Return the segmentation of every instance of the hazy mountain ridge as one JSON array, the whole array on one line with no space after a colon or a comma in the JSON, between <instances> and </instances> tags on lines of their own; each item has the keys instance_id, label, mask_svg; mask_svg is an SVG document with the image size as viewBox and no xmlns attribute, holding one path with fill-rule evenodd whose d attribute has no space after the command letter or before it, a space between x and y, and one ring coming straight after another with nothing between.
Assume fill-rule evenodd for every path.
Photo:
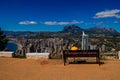
<instances>
[{"instance_id":1,"label":"hazy mountain ridge","mask_svg":"<svg viewBox=\"0 0 120 80\"><path fill-rule=\"evenodd\" d=\"M93 35L96 36L103 34L101 35L108 36L120 36L120 33L115 30L116 29L110 28L106 28L98 27L94 27L86 29L83 29L78 26L74 25L70 25L72 26L65 26L62 31L54 32L45 32L41 31L43 32L38 32L24 31L21 32L19 31L20 32L8 31L3 32L7 35L16 35L14 36L21 35L25 35L29 37L33 36L31 37L35 36L34 37L36 36L42 38L43 37L47 37L45 38L50 37L63 37L70 36L77 37L78 35L82 36L81 35L83 31L87 34L91 35L95 34Z\"/></svg>"}]
</instances>

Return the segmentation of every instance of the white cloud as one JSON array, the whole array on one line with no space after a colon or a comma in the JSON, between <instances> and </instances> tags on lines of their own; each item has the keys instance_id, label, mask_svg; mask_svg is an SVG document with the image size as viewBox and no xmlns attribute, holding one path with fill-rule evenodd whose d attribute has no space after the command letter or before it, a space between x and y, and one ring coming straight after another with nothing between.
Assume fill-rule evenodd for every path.
<instances>
[{"instance_id":1,"label":"white cloud","mask_svg":"<svg viewBox=\"0 0 120 80\"><path fill-rule=\"evenodd\" d=\"M120 18L120 10L119 9L116 9L112 10L107 10L96 13L94 17L92 18L106 18L111 17Z\"/></svg>"},{"instance_id":2,"label":"white cloud","mask_svg":"<svg viewBox=\"0 0 120 80\"><path fill-rule=\"evenodd\" d=\"M45 22L44 23L44 24L49 25L56 25L58 23L55 21L47 21Z\"/></svg>"},{"instance_id":3,"label":"white cloud","mask_svg":"<svg viewBox=\"0 0 120 80\"><path fill-rule=\"evenodd\" d=\"M24 25L36 24L38 23L35 21L22 21L20 22L19 23L19 24Z\"/></svg>"},{"instance_id":4,"label":"white cloud","mask_svg":"<svg viewBox=\"0 0 120 80\"><path fill-rule=\"evenodd\" d=\"M100 21L102 22L96 22L93 24L98 25L104 25L106 23L104 22Z\"/></svg>"},{"instance_id":5,"label":"white cloud","mask_svg":"<svg viewBox=\"0 0 120 80\"><path fill-rule=\"evenodd\" d=\"M62 22L53 21L49 21L43 22L43 24L50 25L65 25L76 24L80 24L84 22L82 21L78 21L74 20L70 22L66 22L60 21Z\"/></svg>"}]
</instances>

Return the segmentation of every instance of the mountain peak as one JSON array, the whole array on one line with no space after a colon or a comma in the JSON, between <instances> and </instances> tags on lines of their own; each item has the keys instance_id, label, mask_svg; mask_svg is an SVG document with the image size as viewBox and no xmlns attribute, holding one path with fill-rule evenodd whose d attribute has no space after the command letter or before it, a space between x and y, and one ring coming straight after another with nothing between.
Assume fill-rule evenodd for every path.
<instances>
[{"instance_id":1,"label":"mountain peak","mask_svg":"<svg viewBox=\"0 0 120 80\"><path fill-rule=\"evenodd\" d=\"M79 27L75 25L70 25L72 26L65 26L63 30L62 31L62 32L67 33L67 32L72 33L80 33L84 30Z\"/></svg>"}]
</instances>

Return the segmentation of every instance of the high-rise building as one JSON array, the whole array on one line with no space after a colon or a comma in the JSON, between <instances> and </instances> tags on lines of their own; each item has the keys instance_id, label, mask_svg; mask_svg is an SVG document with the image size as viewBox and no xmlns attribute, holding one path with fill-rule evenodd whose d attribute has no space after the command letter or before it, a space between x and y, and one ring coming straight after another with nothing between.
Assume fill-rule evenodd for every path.
<instances>
[{"instance_id":1,"label":"high-rise building","mask_svg":"<svg viewBox=\"0 0 120 80\"><path fill-rule=\"evenodd\" d=\"M82 48L80 49L84 50L88 50L88 35L86 35L83 31L82 38Z\"/></svg>"}]
</instances>

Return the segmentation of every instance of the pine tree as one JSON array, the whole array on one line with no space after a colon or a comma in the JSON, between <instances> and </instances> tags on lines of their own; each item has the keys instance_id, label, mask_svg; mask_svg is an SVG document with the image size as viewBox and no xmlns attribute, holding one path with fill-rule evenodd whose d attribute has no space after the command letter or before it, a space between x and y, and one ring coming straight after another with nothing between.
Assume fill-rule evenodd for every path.
<instances>
[{"instance_id":1,"label":"pine tree","mask_svg":"<svg viewBox=\"0 0 120 80\"><path fill-rule=\"evenodd\" d=\"M4 50L5 47L8 41L8 40L5 35L4 35L2 30L1 29L0 27L0 51Z\"/></svg>"}]
</instances>

